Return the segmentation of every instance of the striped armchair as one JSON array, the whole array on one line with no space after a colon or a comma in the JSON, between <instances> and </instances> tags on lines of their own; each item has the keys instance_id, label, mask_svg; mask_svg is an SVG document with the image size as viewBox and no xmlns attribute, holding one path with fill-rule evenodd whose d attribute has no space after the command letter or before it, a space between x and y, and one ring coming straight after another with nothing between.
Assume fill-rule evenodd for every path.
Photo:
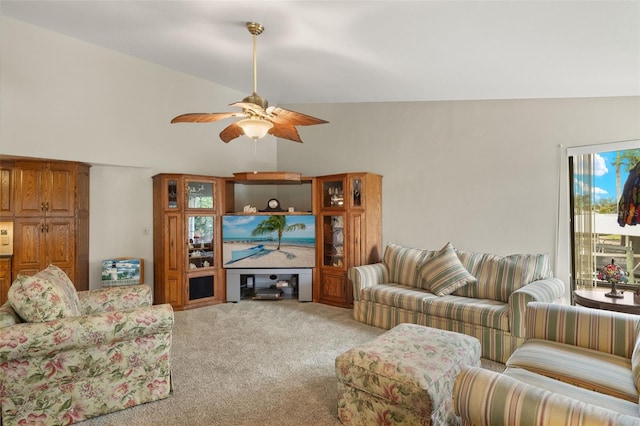
<instances>
[{"instance_id":1,"label":"striped armchair","mask_svg":"<svg viewBox=\"0 0 640 426\"><path fill-rule=\"evenodd\" d=\"M558 424L595 425L640 425L639 391L640 385L640 316L573 306L535 302L528 304L526 318L526 341L509 358L506 369L502 374L475 368L464 368L457 378L453 393L454 409L464 425L535 425Z\"/></svg>"},{"instance_id":2,"label":"striped armchair","mask_svg":"<svg viewBox=\"0 0 640 426\"><path fill-rule=\"evenodd\" d=\"M563 282L552 275L549 256L545 254L521 254L506 256L460 251L448 244L439 251L404 247L391 243L386 247L382 262L350 268L347 274L354 287L354 320L387 329L402 323L412 323L467 334L479 339L482 346L482 357L503 363L524 340L525 331L524 318L527 304L532 301L555 302L564 294L565 287Z\"/></svg>"}]
</instances>

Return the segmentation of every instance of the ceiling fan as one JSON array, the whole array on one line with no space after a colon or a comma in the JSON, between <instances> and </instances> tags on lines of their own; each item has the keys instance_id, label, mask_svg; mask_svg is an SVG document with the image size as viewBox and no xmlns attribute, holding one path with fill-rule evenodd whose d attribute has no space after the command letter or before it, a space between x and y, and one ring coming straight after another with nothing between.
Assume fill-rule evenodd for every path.
<instances>
[{"instance_id":1,"label":"ceiling fan","mask_svg":"<svg viewBox=\"0 0 640 426\"><path fill-rule=\"evenodd\" d=\"M253 36L253 94L246 97L241 101L230 104L230 106L242 108L242 112L202 113L189 113L180 115L172 119L170 123L187 122L193 123L212 122L232 117L244 117L243 119L233 123L221 131L220 135L221 140L227 143L240 136L245 135L257 141L268 133L276 137L302 143L302 141L296 127L300 124L304 126L328 123L327 121L297 112L274 106L269 107L267 100L257 94L256 37L264 31L264 27L260 23L247 22L246 27Z\"/></svg>"}]
</instances>

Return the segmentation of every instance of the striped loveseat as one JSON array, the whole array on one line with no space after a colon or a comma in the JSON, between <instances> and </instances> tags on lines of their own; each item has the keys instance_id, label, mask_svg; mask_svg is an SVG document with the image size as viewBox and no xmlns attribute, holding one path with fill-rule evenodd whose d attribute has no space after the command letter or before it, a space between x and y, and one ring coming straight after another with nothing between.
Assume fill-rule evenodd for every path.
<instances>
[{"instance_id":1,"label":"striped loveseat","mask_svg":"<svg viewBox=\"0 0 640 426\"><path fill-rule=\"evenodd\" d=\"M386 329L391 328L401 323L412 323L471 335L479 339L482 346L482 357L504 363L524 338L524 316L527 303L534 301L554 302L563 295L565 286L559 279L553 278L548 254L535 255L523 254L507 256L459 251L449 243L439 251L404 247L397 244L387 244L382 262L350 268L348 274L354 289L354 318L358 321Z\"/></svg>"},{"instance_id":2,"label":"striped loveseat","mask_svg":"<svg viewBox=\"0 0 640 426\"><path fill-rule=\"evenodd\" d=\"M463 367L455 382L453 393L454 412L460 416L462 425L544 425L549 424L570 425L640 425L639 389L640 383L640 316L566 305L533 302L528 305L526 317L526 340L511 356L503 373L472 367Z\"/></svg>"}]
</instances>

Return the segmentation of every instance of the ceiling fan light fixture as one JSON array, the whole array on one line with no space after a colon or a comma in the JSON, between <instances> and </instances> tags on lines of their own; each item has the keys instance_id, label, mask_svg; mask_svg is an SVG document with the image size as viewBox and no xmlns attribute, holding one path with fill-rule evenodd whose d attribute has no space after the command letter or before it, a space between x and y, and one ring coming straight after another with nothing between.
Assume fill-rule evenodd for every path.
<instances>
[{"instance_id":1,"label":"ceiling fan light fixture","mask_svg":"<svg viewBox=\"0 0 640 426\"><path fill-rule=\"evenodd\" d=\"M240 128L241 127L245 135L251 138L255 141L265 136L268 132L273 126L273 123L269 121L258 119L260 118L249 118L238 121L237 124Z\"/></svg>"}]
</instances>

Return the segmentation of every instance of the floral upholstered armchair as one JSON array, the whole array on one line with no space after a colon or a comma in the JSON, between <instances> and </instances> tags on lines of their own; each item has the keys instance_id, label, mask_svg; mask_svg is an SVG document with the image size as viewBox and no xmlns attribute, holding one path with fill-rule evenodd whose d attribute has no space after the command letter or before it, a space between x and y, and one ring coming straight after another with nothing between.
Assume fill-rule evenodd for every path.
<instances>
[{"instance_id":1,"label":"floral upholstered armchair","mask_svg":"<svg viewBox=\"0 0 640 426\"><path fill-rule=\"evenodd\" d=\"M0 396L1 422L4 426L28 424L65 425L144 403L168 397L171 391L171 371L170 354L174 316L170 304L152 306L151 291L148 285L113 287L82 292L77 292L65 273L54 265L33 276L19 276L9 289L9 301L0 308Z\"/></svg>"}]
</instances>

